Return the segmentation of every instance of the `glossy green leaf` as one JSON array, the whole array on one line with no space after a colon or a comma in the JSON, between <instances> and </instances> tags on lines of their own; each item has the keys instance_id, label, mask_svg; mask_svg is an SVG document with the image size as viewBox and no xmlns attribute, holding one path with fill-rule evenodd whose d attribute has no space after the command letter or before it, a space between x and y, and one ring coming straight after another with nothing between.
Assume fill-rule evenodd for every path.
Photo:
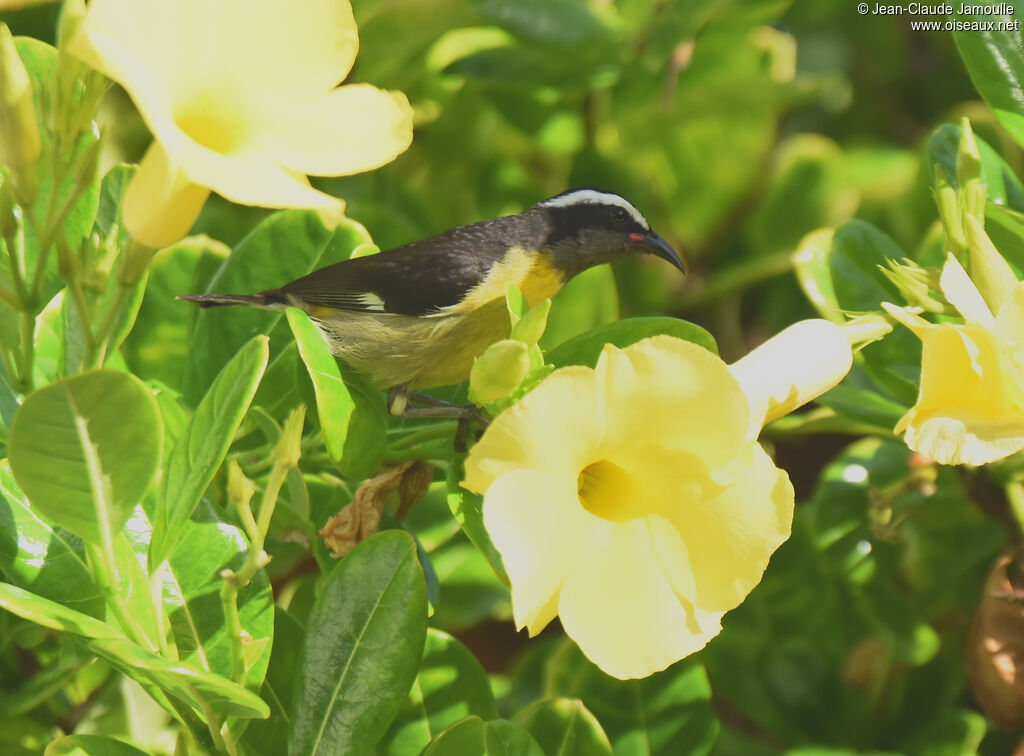
<instances>
[{"instance_id":1,"label":"glossy green leaf","mask_svg":"<svg viewBox=\"0 0 1024 756\"><path fill-rule=\"evenodd\" d=\"M5 580L33 593L95 617L101 617L103 613L103 602L101 594L91 577L81 540L73 534L55 526L32 506L16 483L5 460L0 465L0 570Z\"/></svg>"},{"instance_id":2,"label":"glossy green leaf","mask_svg":"<svg viewBox=\"0 0 1024 756\"><path fill-rule=\"evenodd\" d=\"M143 384L131 375L110 370L99 370L67 378L29 395L16 417L10 444L10 462L13 475L34 506L54 523L73 532L95 545L123 526L135 504L140 500L154 479L161 456L162 428L156 401Z\"/></svg>"},{"instance_id":3,"label":"glossy green leaf","mask_svg":"<svg viewBox=\"0 0 1024 756\"><path fill-rule=\"evenodd\" d=\"M303 312L295 308L288 308L287 318L298 345L299 353L312 381L320 423L328 452L343 473L355 479L369 477L379 465L386 445L386 431L382 405L376 404L367 384L350 375L344 381L338 362L331 353L320 331Z\"/></svg>"},{"instance_id":4,"label":"glossy green leaf","mask_svg":"<svg viewBox=\"0 0 1024 756\"><path fill-rule=\"evenodd\" d=\"M957 47L976 88L993 109L1002 126L1014 137L1019 144L1024 145L1024 46L1019 25L1022 16L1020 10L1015 9L1014 19L1019 23L1016 31L976 30L955 31L953 34ZM973 19L960 17L968 21Z\"/></svg>"},{"instance_id":5,"label":"glossy green leaf","mask_svg":"<svg viewBox=\"0 0 1024 756\"><path fill-rule=\"evenodd\" d=\"M498 714L487 674L467 648L447 633L431 628L428 632L423 661L405 703L377 748L378 753L397 756L408 753L418 753L445 729L467 716L476 715L485 720L497 718Z\"/></svg>"},{"instance_id":6,"label":"glossy green leaf","mask_svg":"<svg viewBox=\"0 0 1024 756\"><path fill-rule=\"evenodd\" d=\"M822 228L808 234L801 240L793 257L794 268L798 281L805 296L823 318L839 323L845 319L841 313L841 308L836 297L829 261L833 245L834 229Z\"/></svg>"},{"instance_id":7,"label":"glossy green leaf","mask_svg":"<svg viewBox=\"0 0 1024 756\"><path fill-rule=\"evenodd\" d=\"M183 386L185 366L193 346L189 338L192 320L196 317L197 308L192 303L176 300L177 296L196 292L204 283L203 270L221 264L231 251L224 244L207 237L190 237L158 252L151 262L145 291L134 326L127 335L122 348L126 361L134 373L145 380L157 380L176 390Z\"/></svg>"},{"instance_id":8,"label":"glossy green leaf","mask_svg":"<svg viewBox=\"0 0 1024 756\"><path fill-rule=\"evenodd\" d=\"M466 756L470 754L477 756L546 756L544 752L526 729L517 723L506 720L496 720L485 722L478 716L470 716L453 725L443 732L422 751L422 756Z\"/></svg>"},{"instance_id":9,"label":"glossy green leaf","mask_svg":"<svg viewBox=\"0 0 1024 756\"><path fill-rule=\"evenodd\" d=\"M367 753L385 732L416 676L425 644L427 611L426 590L413 539L403 531L385 531L363 542L344 558L326 578L308 621L299 670L289 741L289 753L298 756L304 754Z\"/></svg>"},{"instance_id":10,"label":"glossy green leaf","mask_svg":"<svg viewBox=\"0 0 1024 756\"><path fill-rule=\"evenodd\" d=\"M146 756L146 752L139 749L123 741L103 735L85 734L81 735L68 735L53 741L46 749L43 756Z\"/></svg>"},{"instance_id":11,"label":"glossy green leaf","mask_svg":"<svg viewBox=\"0 0 1024 756\"><path fill-rule=\"evenodd\" d=\"M556 695L581 699L584 705L602 725L616 753L649 753L678 752L696 756L710 751L718 735L719 724L711 705L711 689L703 667L690 659L678 662L664 671L643 679L623 681L607 676L585 658L575 645L567 643L550 662L551 692Z\"/></svg>"},{"instance_id":12,"label":"glossy green leaf","mask_svg":"<svg viewBox=\"0 0 1024 756\"><path fill-rule=\"evenodd\" d=\"M354 249L371 241L363 226L347 218L341 218L334 228L326 228L319 214L313 211L288 210L275 213L264 220L235 247L208 284L201 291L181 293L219 293L248 294L283 285L322 266L347 259ZM240 348L256 334L271 335L272 358L288 343L288 331L280 313L245 307L197 308L185 373L183 394L190 403L197 404L218 372Z\"/></svg>"},{"instance_id":13,"label":"glossy green leaf","mask_svg":"<svg viewBox=\"0 0 1024 756\"><path fill-rule=\"evenodd\" d=\"M304 629L300 622L292 615L280 607L274 607L273 634L274 641L268 667L259 695L270 706L270 715L267 719L251 721L243 734L243 743L252 753L267 754L287 753L287 744L295 686L297 682L295 671L299 668Z\"/></svg>"},{"instance_id":14,"label":"glossy green leaf","mask_svg":"<svg viewBox=\"0 0 1024 756\"><path fill-rule=\"evenodd\" d=\"M0 608L8 611L32 622L54 630L70 632L86 638L107 638L111 639L124 638L120 629L75 610L12 585L0 582Z\"/></svg>"},{"instance_id":15,"label":"glossy green leaf","mask_svg":"<svg viewBox=\"0 0 1024 756\"><path fill-rule=\"evenodd\" d=\"M689 341L717 354L717 348L711 335L701 327L687 321L666 317L645 317L625 319L597 327L558 346L547 355L547 361L559 367L570 365L595 365L606 343L623 348L643 339L662 334Z\"/></svg>"},{"instance_id":16,"label":"glossy green leaf","mask_svg":"<svg viewBox=\"0 0 1024 756\"><path fill-rule=\"evenodd\" d=\"M172 661L156 655L129 641L109 638L94 640L88 643L86 647L125 674L145 685L153 685L189 705L201 716L206 706L218 714L243 717L265 717L269 715L269 709L266 703L255 694L221 676L205 671L185 662Z\"/></svg>"},{"instance_id":17,"label":"glossy green leaf","mask_svg":"<svg viewBox=\"0 0 1024 756\"><path fill-rule=\"evenodd\" d=\"M516 715L516 721L524 725L548 756L612 756L611 744L598 721L579 699L554 698L536 702Z\"/></svg>"},{"instance_id":18,"label":"glossy green leaf","mask_svg":"<svg viewBox=\"0 0 1024 756\"><path fill-rule=\"evenodd\" d=\"M268 359L268 345L266 336L257 336L247 343L222 370L199 405L171 453L164 476L153 521L153 534L149 558L150 568L154 569L169 555L201 497L223 460L234 436L254 396Z\"/></svg>"},{"instance_id":19,"label":"glossy green leaf","mask_svg":"<svg viewBox=\"0 0 1024 756\"><path fill-rule=\"evenodd\" d=\"M836 299L840 308L849 313L859 313L879 310L882 302L902 303L902 298L894 284L886 278L880 269L889 260L898 260L906 256L897 244L884 233L865 221L856 220L847 223L836 230L828 260ZM859 353L869 374L897 400L909 407L916 401L921 360L921 341L906 329L899 327L883 339L867 346Z\"/></svg>"}]
</instances>

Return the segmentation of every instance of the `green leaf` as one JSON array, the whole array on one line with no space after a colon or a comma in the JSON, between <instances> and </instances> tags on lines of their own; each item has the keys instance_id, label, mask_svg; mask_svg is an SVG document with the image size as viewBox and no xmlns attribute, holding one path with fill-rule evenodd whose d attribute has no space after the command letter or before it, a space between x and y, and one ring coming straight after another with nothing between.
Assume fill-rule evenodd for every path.
<instances>
[{"instance_id":1,"label":"green leaf","mask_svg":"<svg viewBox=\"0 0 1024 756\"><path fill-rule=\"evenodd\" d=\"M100 369L62 380L30 395L17 414L10 440L10 465L16 479L34 507L56 524L73 532L95 545L122 528L136 502L140 501L154 479L161 458L162 424L154 397L139 380L129 374Z\"/></svg>"},{"instance_id":2,"label":"green leaf","mask_svg":"<svg viewBox=\"0 0 1024 756\"><path fill-rule=\"evenodd\" d=\"M274 642L265 678L260 691L261 698L270 705L270 715L267 719L250 722L243 736L243 742L253 753L272 754L283 754L289 752L287 743L295 686L297 682L295 671L299 668L304 629L296 618L280 607L274 607L273 636Z\"/></svg>"},{"instance_id":3,"label":"green leaf","mask_svg":"<svg viewBox=\"0 0 1024 756\"><path fill-rule=\"evenodd\" d=\"M664 334L692 342L716 354L717 348L711 335L701 327L687 321L668 317L643 317L625 319L597 327L560 345L547 355L547 361L559 367L570 365L580 365L595 366L606 343L622 348L649 337Z\"/></svg>"},{"instance_id":4,"label":"green leaf","mask_svg":"<svg viewBox=\"0 0 1024 756\"><path fill-rule=\"evenodd\" d=\"M341 218L333 229L325 227L320 215L313 211L288 210L275 213L264 220L236 246L209 283L201 291L181 293L220 293L247 294L281 286L321 266L347 259L354 249L371 241L363 226L347 218ZM196 404L221 368L255 334L271 335L271 357L275 356L289 341L281 313L244 307L197 309L185 373L183 393L191 404Z\"/></svg>"},{"instance_id":5,"label":"green leaf","mask_svg":"<svg viewBox=\"0 0 1024 756\"><path fill-rule=\"evenodd\" d=\"M509 585L509 579L500 555L490 538L483 523L482 507L483 503L482 496L463 488L460 484L464 478L463 460L455 460L449 467L447 477L447 497L449 508L462 530L473 544L485 557L503 584Z\"/></svg>"},{"instance_id":6,"label":"green leaf","mask_svg":"<svg viewBox=\"0 0 1024 756\"><path fill-rule=\"evenodd\" d=\"M0 609L4 609L25 619L51 629L68 632L87 638L124 638L120 629L75 610L12 585L0 583Z\"/></svg>"},{"instance_id":7,"label":"green leaf","mask_svg":"<svg viewBox=\"0 0 1024 756\"><path fill-rule=\"evenodd\" d=\"M718 735L719 724L710 703L711 691L704 668L691 660L678 662L664 671L640 680L618 680L606 675L584 657L575 645L569 643L552 659L550 669L550 690L555 695L578 698L602 725L616 753L631 753L642 747L642 753L685 753L691 756L709 753Z\"/></svg>"},{"instance_id":8,"label":"green leaf","mask_svg":"<svg viewBox=\"0 0 1024 756\"><path fill-rule=\"evenodd\" d=\"M185 377L184 372L192 346L189 338L191 327L197 308L189 302L177 301L176 296L199 290L207 278L201 278L203 269L220 265L231 251L225 245L207 237L190 237L157 252L150 265L144 294L134 326L125 338L122 349L126 362L134 373L144 380L157 380L176 390L181 390Z\"/></svg>"},{"instance_id":9,"label":"green leaf","mask_svg":"<svg viewBox=\"0 0 1024 756\"><path fill-rule=\"evenodd\" d=\"M123 741L103 735L83 734L85 735L67 735L51 742L42 756L147 756L145 752Z\"/></svg>"},{"instance_id":10,"label":"green leaf","mask_svg":"<svg viewBox=\"0 0 1024 756\"><path fill-rule=\"evenodd\" d=\"M152 685L185 702L201 717L207 707L219 714L242 717L265 717L269 715L268 705L254 693L221 676L205 671L185 662L169 660L156 655L129 641L109 638L93 640L86 647L125 674L145 685Z\"/></svg>"},{"instance_id":11,"label":"green leaf","mask_svg":"<svg viewBox=\"0 0 1024 756\"><path fill-rule=\"evenodd\" d=\"M893 240L871 224L855 219L836 229L828 262L837 303L842 310L855 313L879 310L882 302L901 303L902 299L896 286L884 276L880 269L889 260L898 260L907 256ZM859 354L868 373L898 401L908 406L913 405L917 396L921 359L921 344L919 339L904 328L897 328L885 338L867 346Z\"/></svg>"},{"instance_id":12,"label":"green leaf","mask_svg":"<svg viewBox=\"0 0 1024 756\"><path fill-rule=\"evenodd\" d=\"M593 55L596 48L611 43L611 31L606 21L595 13L596 4L571 0L474 0L473 5L482 18L489 23L498 25L517 37L532 44L563 52L574 50L579 53Z\"/></svg>"},{"instance_id":13,"label":"green leaf","mask_svg":"<svg viewBox=\"0 0 1024 756\"><path fill-rule=\"evenodd\" d=\"M470 716L453 725L442 733L422 751L422 756L465 756L469 754L484 756L545 756L545 753L525 728L518 724L507 720L497 720L485 722L478 716Z\"/></svg>"},{"instance_id":14,"label":"green leaf","mask_svg":"<svg viewBox=\"0 0 1024 756\"><path fill-rule=\"evenodd\" d=\"M240 530L224 521L211 506L203 501L185 523L160 573L163 585L162 597L164 608L177 649L179 658L205 670L230 678L232 674L231 640L220 598L223 583L222 570L238 570L245 561L248 545ZM241 629L246 634L243 649L246 672L245 685L253 690L259 690L269 663L273 638L273 598L266 571L259 570L247 586L238 593L237 602Z\"/></svg>"},{"instance_id":15,"label":"green leaf","mask_svg":"<svg viewBox=\"0 0 1024 756\"><path fill-rule=\"evenodd\" d=\"M420 665L426 636L427 602L425 584L412 537L402 531L390 530L378 534L358 545L326 578L308 621L299 670L299 682L293 705L293 716L289 739L289 753L298 756L304 754L369 753L398 711Z\"/></svg>"},{"instance_id":16,"label":"green leaf","mask_svg":"<svg viewBox=\"0 0 1024 756\"><path fill-rule=\"evenodd\" d=\"M981 157L981 177L987 191L987 199L997 205L1009 207L1018 211L1024 210L1024 186L1010 167L997 152L980 137L975 135ZM928 140L928 165L939 164L947 181L954 187L958 186L956 163L962 130L960 126L952 124L943 124L934 130ZM931 178L934 184L934 172Z\"/></svg>"},{"instance_id":17,"label":"green leaf","mask_svg":"<svg viewBox=\"0 0 1024 756\"><path fill-rule=\"evenodd\" d=\"M201 497L223 461L233 438L255 394L258 383L266 367L269 352L267 338L261 335L250 340L221 371L177 441L168 461L153 521L153 535L149 557L150 569L154 569L167 558Z\"/></svg>"},{"instance_id":18,"label":"green leaf","mask_svg":"<svg viewBox=\"0 0 1024 756\"><path fill-rule=\"evenodd\" d=\"M1000 124L1024 147L1024 44L1019 25L1021 14L1018 6L1014 10L1014 17L1018 22L1018 29L1014 31L979 31L973 30L955 31L953 35L959 52L975 87L993 109Z\"/></svg>"},{"instance_id":19,"label":"green leaf","mask_svg":"<svg viewBox=\"0 0 1024 756\"><path fill-rule=\"evenodd\" d=\"M432 624L449 632L456 633L476 626L489 619L507 617L511 614L510 595L508 586L502 583L500 577L479 549L461 536L449 542L432 552L431 561L436 572L442 598L432 619Z\"/></svg>"},{"instance_id":20,"label":"green leaf","mask_svg":"<svg viewBox=\"0 0 1024 756\"><path fill-rule=\"evenodd\" d=\"M306 314L295 308L288 308L287 318L298 345L299 352L312 381L320 423L328 452L343 474L355 479L368 477L378 468L386 446L386 426L381 403L375 402L369 386L351 373L344 380L338 362L331 353L322 335Z\"/></svg>"},{"instance_id":21,"label":"green leaf","mask_svg":"<svg viewBox=\"0 0 1024 756\"><path fill-rule=\"evenodd\" d=\"M5 579L35 594L96 617L103 615L103 598L89 571L81 540L73 534L55 526L32 506L16 484L8 464L0 461L0 569Z\"/></svg>"},{"instance_id":22,"label":"green leaf","mask_svg":"<svg viewBox=\"0 0 1024 756\"><path fill-rule=\"evenodd\" d=\"M839 414L859 422L876 426L883 433L889 432L906 412L908 408L871 390L851 385L844 382L817 398L817 402L834 410Z\"/></svg>"},{"instance_id":23,"label":"green leaf","mask_svg":"<svg viewBox=\"0 0 1024 756\"><path fill-rule=\"evenodd\" d=\"M428 632L423 661L406 701L378 746L377 752L397 756L408 753L418 753L446 728L465 717L475 715L485 719L495 719L498 715L487 674L467 648L447 633L431 628Z\"/></svg>"},{"instance_id":24,"label":"green leaf","mask_svg":"<svg viewBox=\"0 0 1024 756\"><path fill-rule=\"evenodd\" d=\"M835 230L830 228L822 228L807 234L801 241L793 257L794 267L798 281L805 295L821 316L834 322L841 323L845 319L841 314L841 309L835 293L829 261L832 250Z\"/></svg>"},{"instance_id":25,"label":"green leaf","mask_svg":"<svg viewBox=\"0 0 1024 756\"><path fill-rule=\"evenodd\" d=\"M516 715L516 721L524 725L548 756L612 756L611 744L598 721L579 699L553 698L536 702Z\"/></svg>"}]
</instances>

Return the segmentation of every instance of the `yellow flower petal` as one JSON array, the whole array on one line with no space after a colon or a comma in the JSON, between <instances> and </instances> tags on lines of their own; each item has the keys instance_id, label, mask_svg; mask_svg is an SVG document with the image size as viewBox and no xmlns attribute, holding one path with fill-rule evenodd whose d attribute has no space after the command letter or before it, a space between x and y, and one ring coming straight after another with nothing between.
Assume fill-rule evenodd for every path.
<instances>
[{"instance_id":1,"label":"yellow flower petal","mask_svg":"<svg viewBox=\"0 0 1024 756\"><path fill-rule=\"evenodd\" d=\"M689 342L667 336L656 336L638 342L623 350L611 345L605 347L595 369L601 383L607 414L606 436L610 443L625 442L632 444L644 439L656 439L657 444L675 451L686 452L701 460L708 469L724 464L736 454L745 442L745 434L749 419L748 404L737 382L720 358L703 348Z\"/></svg>"},{"instance_id":2,"label":"yellow flower petal","mask_svg":"<svg viewBox=\"0 0 1024 756\"><path fill-rule=\"evenodd\" d=\"M1015 345L1024 345L1024 282L1018 282L1013 285L998 311L997 318L996 331L1000 338Z\"/></svg>"},{"instance_id":3,"label":"yellow flower petal","mask_svg":"<svg viewBox=\"0 0 1024 756\"><path fill-rule=\"evenodd\" d=\"M72 44L72 52L123 85L134 97L143 92L180 103L188 100L198 91L218 91L234 101L256 103L268 98L297 103L313 99L339 83L350 70L358 48L357 30L348 0L306 0L294 5L275 0L174 0L94 0ZM171 90L152 90L152 82L174 84Z\"/></svg>"},{"instance_id":4,"label":"yellow flower petal","mask_svg":"<svg viewBox=\"0 0 1024 756\"><path fill-rule=\"evenodd\" d=\"M501 556L511 582L513 611L517 629L528 628L531 635L535 635L553 618L562 581L581 558L587 558L577 550L581 541L569 535L588 527L590 519L576 501L574 481L557 480L533 470L516 470L500 476L487 491L483 511L485 526Z\"/></svg>"},{"instance_id":5,"label":"yellow flower petal","mask_svg":"<svg viewBox=\"0 0 1024 756\"><path fill-rule=\"evenodd\" d=\"M282 165L305 174L326 176L347 175L373 169L390 162L411 145L413 112L404 94L381 90L367 84L342 86L317 100L285 109L276 109L261 120L261 131L253 137L267 153Z\"/></svg>"},{"instance_id":6,"label":"yellow flower petal","mask_svg":"<svg viewBox=\"0 0 1024 756\"><path fill-rule=\"evenodd\" d=\"M582 366L573 366L559 369L518 403L500 414L491 424L482 438L472 449L466 461L464 487L483 494L498 477L514 470L525 468L544 472L556 479L576 481L579 472L591 462L604 434L604 403L600 399L598 384L594 371Z\"/></svg>"},{"instance_id":7,"label":"yellow flower petal","mask_svg":"<svg viewBox=\"0 0 1024 756\"><path fill-rule=\"evenodd\" d=\"M852 367L852 351L847 336L839 326L822 319L810 319L792 325L770 339L730 367L731 372L739 382L750 403L750 423L748 438L755 439L764 424L789 413L838 384Z\"/></svg>"},{"instance_id":8,"label":"yellow flower petal","mask_svg":"<svg viewBox=\"0 0 1024 756\"><path fill-rule=\"evenodd\" d=\"M687 508L678 510L672 520L684 540L690 557L697 593L693 600L696 605L710 611L726 611L738 605L760 581L772 553L788 538L791 530L795 494L786 473L778 469L759 445L753 443L719 476L732 478L732 485L725 486L720 494L702 500Z\"/></svg>"},{"instance_id":9,"label":"yellow flower petal","mask_svg":"<svg viewBox=\"0 0 1024 756\"><path fill-rule=\"evenodd\" d=\"M338 211L341 202L310 187L305 172L325 175L347 174L381 166L410 145L413 116L404 95L384 92L364 84L333 90L349 71L358 49L357 30L348 0L310 0L297 4L276 0L175 0L93 0L68 50L123 85L172 164L193 183L207 187L236 202L260 206ZM148 228L148 237L170 238L171 223L166 230ZM155 206L163 195L155 194L144 200Z\"/></svg>"},{"instance_id":10,"label":"yellow flower petal","mask_svg":"<svg viewBox=\"0 0 1024 756\"><path fill-rule=\"evenodd\" d=\"M209 187L229 200L244 204L282 208L332 208L341 205L343 201L312 188L305 176L282 167L265 154L253 148L243 149L228 156L189 140L179 142L177 154L171 149L172 156L181 164L181 169L196 183Z\"/></svg>"},{"instance_id":11,"label":"yellow flower petal","mask_svg":"<svg viewBox=\"0 0 1024 756\"><path fill-rule=\"evenodd\" d=\"M660 564L654 555L646 521L642 519L620 524L600 523L589 530L591 557L579 563L562 585L558 608L563 627L588 658L609 675L622 679L645 677L700 649L720 631L720 614L698 611L682 603L669 583Z\"/></svg>"},{"instance_id":12,"label":"yellow flower petal","mask_svg":"<svg viewBox=\"0 0 1024 756\"><path fill-rule=\"evenodd\" d=\"M915 406L900 422L896 430L907 429L905 440L910 448L925 454L944 464L982 464L996 460L1024 447L1024 411L1014 402L1017 392L1008 382L998 340L989 330L976 325L938 324L922 333L923 349L920 395Z\"/></svg>"},{"instance_id":13,"label":"yellow flower petal","mask_svg":"<svg viewBox=\"0 0 1024 756\"><path fill-rule=\"evenodd\" d=\"M188 234L209 194L209 190L190 181L182 171L173 166L167 154L158 142L153 142L142 160L138 170L129 182L125 192L122 210L124 224L132 238L145 245L155 249L170 245Z\"/></svg>"},{"instance_id":14,"label":"yellow flower petal","mask_svg":"<svg viewBox=\"0 0 1024 756\"><path fill-rule=\"evenodd\" d=\"M993 316L977 288L962 266L953 255L949 254L943 267L940 279L940 288L947 299L960 313L968 324L980 326L989 330L994 330L995 321Z\"/></svg>"}]
</instances>

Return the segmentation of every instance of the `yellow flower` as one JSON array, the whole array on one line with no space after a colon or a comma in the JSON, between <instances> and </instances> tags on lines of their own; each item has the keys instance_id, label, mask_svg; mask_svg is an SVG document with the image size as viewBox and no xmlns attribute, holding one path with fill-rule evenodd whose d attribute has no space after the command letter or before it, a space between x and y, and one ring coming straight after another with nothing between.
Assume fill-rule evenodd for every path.
<instances>
[{"instance_id":1,"label":"yellow flower","mask_svg":"<svg viewBox=\"0 0 1024 756\"><path fill-rule=\"evenodd\" d=\"M840 328L822 321L808 321L783 334L781 355L770 342L730 369L720 358L698 346L666 336L655 336L621 350L608 344L594 369L578 366L557 370L521 401L497 417L467 457L465 487L484 494L483 519L510 576L515 624L535 635L556 616L585 654L608 674L624 679L647 676L702 648L721 628L721 615L738 605L759 581L772 553L790 534L794 495L790 481L753 439L766 416L784 413L811 397L805 387L823 390L838 382L850 367L850 348ZM788 362L791 343L803 340L804 347L795 362Z\"/></svg>"},{"instance_id":2,"label":"yellow flower","mask_svg":"<svg viewBox=\"0 0 1024 756\"><path fill-rule=\"evenodd\" d=\"M994 316L977 288L958 261L950 254L943 268L939 286L946 298L961 314L965 324L930 323L911 310L884 303L883 308L921 338L923 347L920 389L916 404L897 424L895 432L906 431L905 441L910 448L945 464L983 464L1000 459L1024 448L1024 282L1007 282Z\"/></svg>"},{"instance_id":3,"label":"yellow flower","mask_svg":"<svg viewBox=\"0 0 1024 756\"><path fill-rule=\"evenodd\" d=\"M336 87L350 71L358 48L357 30L348 0L173 0L93 0L69 50L125 87L155 138L128 188L124 202L124 218L134 239L151 247L167 246L188 232L211 189L234 202L278 208L338 208L340 201L311 188L305 175L344 175L380 167L405 150L411 142L412 112L404 95L361 84Z\"/></svg>"}]
</instances>

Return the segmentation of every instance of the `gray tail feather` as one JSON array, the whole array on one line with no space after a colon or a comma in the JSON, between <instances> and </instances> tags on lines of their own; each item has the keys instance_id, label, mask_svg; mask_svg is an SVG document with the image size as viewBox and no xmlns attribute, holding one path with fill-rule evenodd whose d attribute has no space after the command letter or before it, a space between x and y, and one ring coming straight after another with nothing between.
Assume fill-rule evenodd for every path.
<instances>
[{"instance_id":1,"label":"gray tail feather","mask_svg":"<svg viewBox=\"0 0 1024 756\"><path fill-rule=\"evenodd\" d=\"M287 303L283 297L265 293L251 295L203 294L196 295L179 296L175 299L195 302L204 308L217 306L244 305L273 309L283 309Z\"/></svg>"}]
</instances>

